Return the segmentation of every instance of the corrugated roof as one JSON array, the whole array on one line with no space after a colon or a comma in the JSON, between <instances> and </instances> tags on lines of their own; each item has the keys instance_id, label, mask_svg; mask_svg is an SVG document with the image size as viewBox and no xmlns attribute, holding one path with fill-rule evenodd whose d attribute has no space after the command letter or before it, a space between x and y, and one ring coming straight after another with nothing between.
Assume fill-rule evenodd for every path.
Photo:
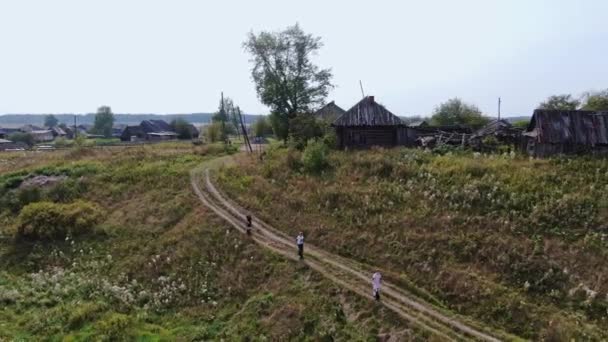
<instances>
[{"instance_id":1,"label":"corrugated roof","mask_svg":"<svg viewBox=\"0 0 608 342\"><path fill-rule=\"evenodd\" d=\"M404 125L401 119L389 111L383 106L375 101L374 96L367 96L341 116L334 121L333 126L399 126Z\"/></svg>"},{"instance_id":2,"label":"corrugated roof","mask_svg":"<svg viewBox=\"0 0 608 342\"><path fill-rule=\"evenodd\" d=\"M604 112L573 110L569 111L559 110L546 110L536 109L527 130L527 132L536 131L537 141L543 143L551 143L593 145L604 144L608 144L608 112Z\"/></svg>"}]
</instances>

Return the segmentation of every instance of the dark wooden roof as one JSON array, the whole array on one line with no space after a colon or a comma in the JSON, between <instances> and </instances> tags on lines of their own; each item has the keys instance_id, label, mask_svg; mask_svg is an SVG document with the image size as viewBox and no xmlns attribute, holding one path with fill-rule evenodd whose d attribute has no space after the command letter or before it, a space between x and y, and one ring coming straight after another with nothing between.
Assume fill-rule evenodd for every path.
<instances>
[{"instance_id":1,"label":"dark wooden roof","mask_svg":"<svg viewBox=\"0 0 608 342\"><path fill-rule=\"evenodd\" d=\"M146 133L142 128L140 124L136 126L128 126L122 131L121 135L121 139L125 140L129 140L132 136L144 137Z\"/></svg>"},{"instance_id":2,"label":"dark wooden roof","mask_svg":"<svg viewBox=\"0 0 608 342\"><path fill-rule=\"evenodd\" d=\"M332 101L324 106L320 109L315 112L314 115L317 119L319 119L330 122L334 121L339 117L346 112L346 111L337 105Z\"/></svg>"},{"instance_id":3,"label":"dark wooden roof","mask_svg":"<svg viewBox=\"0 0 608 342\"><path fill-rule=\"evenodd\" d=\"M543 143L574 144L592 145L603 144L608 144L608 112L585 111L579 110L548 110L539 109L535 110L527 130L526 135L536 137L537 141Z\"/></svg>"},{"instance_id":4,"label":"dark wooden roof","mask_svg":"<svg viewBox=\"0 0 608 342\"><path fill-rule=\"evenodd\" d=\"M145 133L153 133L168 132L173 131L172 127L166 122L162 120L145 120L140 123L141 128L143 129Z\"/></svg>"},{"instance_id":5,"label":"dark wooden roof","mask_svg":"<svg viewBox=\"0 0 608 342\"><path fill-rule=\"evenodd\" d=\"M367 96L341 116L335 120L332 126L341 127L350 126L348 127L359 126L400 126L404 125L401 119L389 111L383 106L375 101L374 96Z\"/></svg>"}]
</instances>

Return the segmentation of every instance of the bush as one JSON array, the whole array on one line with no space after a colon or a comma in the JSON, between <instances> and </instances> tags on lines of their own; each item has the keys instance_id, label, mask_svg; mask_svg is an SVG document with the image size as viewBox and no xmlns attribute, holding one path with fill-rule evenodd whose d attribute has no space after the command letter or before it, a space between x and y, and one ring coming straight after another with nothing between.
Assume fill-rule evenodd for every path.
<instances>
[{"instance_id":1,"label":"bush","mask_svg":"<svg viewBox=\"0 0 608 342\"><path fill-rule=\"evenodd\" d=\"M307 114L301 114L289 120L289 126L290 134L289 136L291 145L298 149L302 150L306 146L308 141L310 140L319 138L323 136L322 128L313 115Z\"/></svg>"},{"instance_id":2,"label":"bush","mask_svg":"<svg viewBox=\"0 0 608 342\"><path fill-rule=\"evenodd\" d=\"M30 204L24 207L19 215L16 236L17 239L49 240L65 238L68 235L79 235L90 231L94 226L100 222L103 215L101 209L93 203L80 201L69 204L60 204L48 202L39 202Z\"/></svg>"},{"instance_id":3,"label":"bush","mask_svg":"<svg viewBox=\"0 0 608 342\"><path fill-rule=\"evenodd\" d=\"M325 169L329 166L327 159L328 149L324 143L320 141L309 141L307 145L302 154L302 163L305 170L310 173L319 173Z\"/></svg>"},{"instance_id":4,"label":"bush","mask_svg":"<svg viewBox=\"0 0 608 342\"><path fill-rule=\"evenodd\" d=\"M178 135L178 139L192 139L194 135L193 129L189 122L182 118L178 118L173 120L170 124L173 129Z\"/></svg>"},{"instance_id":5,"label":"bush","mask_svg":"<svg viewBox=\"0 0 608 342\"><path fill-rule=\"evenodd\" d=\"M54 143L54 146L58 148L62 148L70 146L73 143L65 138L61 137L59 138L57 138Z\"/></svg>"},{"instance_id":6,"label":"bush","mask_svg":"<svg viewBox=\"0 0 608 342\"><path fill-rule=\"evenodd\" d=\"M9 134L8 140L10 140L14 142L21 142L26 144L31 147L35 144L35 140L32 134L28 133L17 132L10 135Z\"/></svg>"},{"instance_id":7,"label":"bush","mask_svg":"<svg viewBox=\"0 0 608 342\"><path fill-rule=\"evenodd\" d=\"M254 136L258 137L269 136L267 135L272 135L273 133L272 127L268 120L265 116L261 116L254 124L253 126Z\"/></svg>"},{"instance_id":8,"label":"bush","mask_svg":"<svg viewBox=\"0 0 608 342\"><path fill-rule=\"evenodd\" d=\"M221 123L217 122L215 122L205 127L205 137L208 143L209 142L216 142L221 140L222 131L221 128Z\"/></svg>"}]
</instances>

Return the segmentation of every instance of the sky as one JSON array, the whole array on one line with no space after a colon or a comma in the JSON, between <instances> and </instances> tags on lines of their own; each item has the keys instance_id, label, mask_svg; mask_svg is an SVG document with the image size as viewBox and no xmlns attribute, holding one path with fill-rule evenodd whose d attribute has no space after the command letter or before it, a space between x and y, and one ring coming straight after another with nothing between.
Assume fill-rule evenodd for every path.
<instances>
[{"instance_id":1,"label":"sky","mask_svg":"<svg viewBox=\"0 0 608 342\"><path fill-rule=\"evenodd\" d=\"M333 69L335 87L328 98L347 110L361 98L360 79L366 95L372 95L394 113L401 116L430 115L438 104L455 96L476 105L487 115L497 115L497 97L502 97L502 115L507 116L530 115L539 102L554 94L568 93L578 96L587 90L608 89L608 26L605 21L608 5L607 0L458 0L295 1L285 0L210 1L198 0L0 0L0 113L93 113L100 105L110 105L115 113L187 113L216 111L222 91L247 113L267 113L268 109L258 99L250 74L251 64L242 44L249 32L277 31L298 22L304 31L321 37L324 45L314 60L319 66Z\"/></svg>"}]
</instances>

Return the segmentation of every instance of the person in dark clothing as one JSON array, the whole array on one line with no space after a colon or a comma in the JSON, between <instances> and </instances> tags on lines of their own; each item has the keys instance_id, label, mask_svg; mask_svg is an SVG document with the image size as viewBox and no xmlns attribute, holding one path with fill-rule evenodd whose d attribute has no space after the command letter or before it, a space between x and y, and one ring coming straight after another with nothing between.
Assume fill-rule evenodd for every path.
<instances>
[{"instance_id":1,"label":"person in dark clothing","mask_svg":"<svg viewBox=\"0 0 608 342\"><path fill-rule=\"evenodd\" d=\"M252 219L251 215L246 215L247 224L246 229L247 235L251 235L252 225Z\"/></svg>"},{"instance_id":2,"label":"person in dark clothing","mask_svg":"<svg viewBox=\"0 0 608 342\"><path fill-rule=\"evenodd\" d=\"M301 231L297 237L296 236L296 241L298 249L298 254L301 260L302 259L303 259L304 240L304 238L303 231L302 233Z\"/></svg>"}]
</instances>

